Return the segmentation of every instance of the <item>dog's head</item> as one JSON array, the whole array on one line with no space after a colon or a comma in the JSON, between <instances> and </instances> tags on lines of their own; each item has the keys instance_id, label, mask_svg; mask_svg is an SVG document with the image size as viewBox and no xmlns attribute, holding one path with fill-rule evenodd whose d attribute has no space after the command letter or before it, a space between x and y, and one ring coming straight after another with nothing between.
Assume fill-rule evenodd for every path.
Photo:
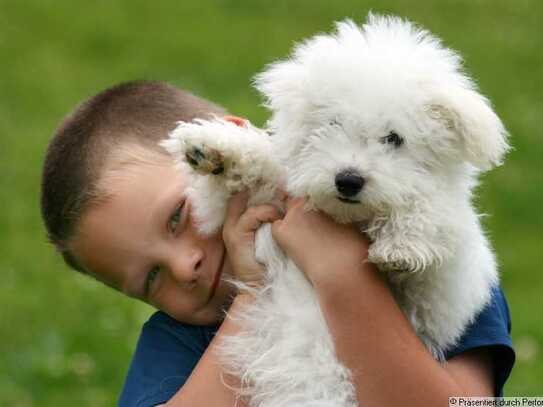
<instances>
[{"instance_id":1,"label":"dog's head","mask_svg":"<svg viewBox=\"0 0 543 407\"><path fill-rule=\"evenodd\" d=\"M293 195L308 196L313 204L344 221L362 220L373 214L412 204L414 198L427 196L452 185L469 184L469 174L498 165L508 148L506 131L485 97L478 93L474 84L462 70L460 57L427 32L406 21L392 17L378 17L370 15L366 24L360 27L349 21L337 24L337 32L331 35L319 35L299 45L290 59L273 64L256 78L256 86L264 95L273 114L270 123L278 151L288 170L288 190Z\"/></svg>"}]
</instances>

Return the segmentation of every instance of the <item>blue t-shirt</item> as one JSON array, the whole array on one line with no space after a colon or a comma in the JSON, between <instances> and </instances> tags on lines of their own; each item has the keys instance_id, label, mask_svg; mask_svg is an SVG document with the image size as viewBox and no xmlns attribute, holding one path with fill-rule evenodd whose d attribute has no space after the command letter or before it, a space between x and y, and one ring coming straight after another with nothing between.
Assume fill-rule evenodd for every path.
<instances>
[{"instance_id":1,"label":"blue t-shirt","mask_svg":"<svg viewBox=\"0 0 543 407\"><path fill-rule=\"evenodd\" d=\"M147 407L167 402L186 381L215 334L218 326L196 326L180 323L161 312L157 312L144 324L127 376L119 402L119 407ZM510 335L511 329L511 320L506 300L500 288L496 287L493 291L491 301L467 330L456 347L445 353L446 360L475 348L485 347L490 350L493 360L495 383L495 394L501 396L503 391L503 386L507 379L514 363L515 357Z\"/></svg>"}]
</instances>

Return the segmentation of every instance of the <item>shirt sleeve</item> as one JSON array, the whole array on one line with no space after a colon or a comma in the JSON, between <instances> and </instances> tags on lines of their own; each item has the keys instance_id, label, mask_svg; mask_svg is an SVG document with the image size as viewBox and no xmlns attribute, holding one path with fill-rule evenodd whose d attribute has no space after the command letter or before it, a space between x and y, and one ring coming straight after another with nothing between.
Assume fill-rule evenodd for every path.
<instances>
[{"instance_id":1,"label":"shirt sleeve","mask_svg":"<svg viewBox=\"0 0 543 407\"><path fill-rule=\"evenodd\" d=\"M196 326L180 323L161 312L156 312L144 325L138 341L118 404L119 407L148 407L167 402L186 381L212 339L217 327L208 327Z\"/></svg>"},{"instance_id":2,"label":"shirt sleeve","mask_svg":"<svg viewBox=\"0 0 543 407\"><path fill-rule=\"evenodd\" d=\"M448 360L457 355L479 348L484 348L490 351L493 363L495 383L495 396L503 396L503 387L510 374L515 361L515 354L512 343L511 336L511 320L508 305L504 295L500 287L494 287L492 291L491 300L468 328L456 346L445 353L445 358Z\"/></svg>"}]
</instances>

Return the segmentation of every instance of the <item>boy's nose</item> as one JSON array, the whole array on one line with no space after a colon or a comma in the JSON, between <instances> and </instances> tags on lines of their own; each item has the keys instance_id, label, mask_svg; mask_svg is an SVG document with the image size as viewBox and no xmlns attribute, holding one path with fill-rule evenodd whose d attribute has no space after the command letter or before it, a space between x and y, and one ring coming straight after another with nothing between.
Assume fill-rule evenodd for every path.
<instances>
[{"instance_id":1,"label":"boy's nose","mask_svg":"<svg viewBox=\"0 0 543 407\"><path fill-rule=\"evenodd\" d=\"M200 274L200 270L204 256L202 251L198 249L196 249L189 251L181 251L176 253L170 268L171 270L172 277L181 283L188 283L197 280Z\"/></svg>"}]
</instances>

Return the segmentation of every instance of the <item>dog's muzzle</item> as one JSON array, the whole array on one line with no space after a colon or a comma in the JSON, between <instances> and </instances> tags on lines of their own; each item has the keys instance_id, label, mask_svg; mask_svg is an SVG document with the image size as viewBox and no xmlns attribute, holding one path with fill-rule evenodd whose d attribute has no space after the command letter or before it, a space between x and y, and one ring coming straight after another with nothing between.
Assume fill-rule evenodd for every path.
<instances>
[{"instance_id":1,"label":"dog's muzzle","mask_svg":"<svg viewBox=\"0 0 543 407\"><path fill-rule=\"evenodd\" d=\"M346 170L337 174L335 178L335 182L336 188L340 195L338 198L343 201L353 202L352 198L358 194L362 189L365 183L365 179L356 172L352 170Z\"/></svg>"}]
</instances>

